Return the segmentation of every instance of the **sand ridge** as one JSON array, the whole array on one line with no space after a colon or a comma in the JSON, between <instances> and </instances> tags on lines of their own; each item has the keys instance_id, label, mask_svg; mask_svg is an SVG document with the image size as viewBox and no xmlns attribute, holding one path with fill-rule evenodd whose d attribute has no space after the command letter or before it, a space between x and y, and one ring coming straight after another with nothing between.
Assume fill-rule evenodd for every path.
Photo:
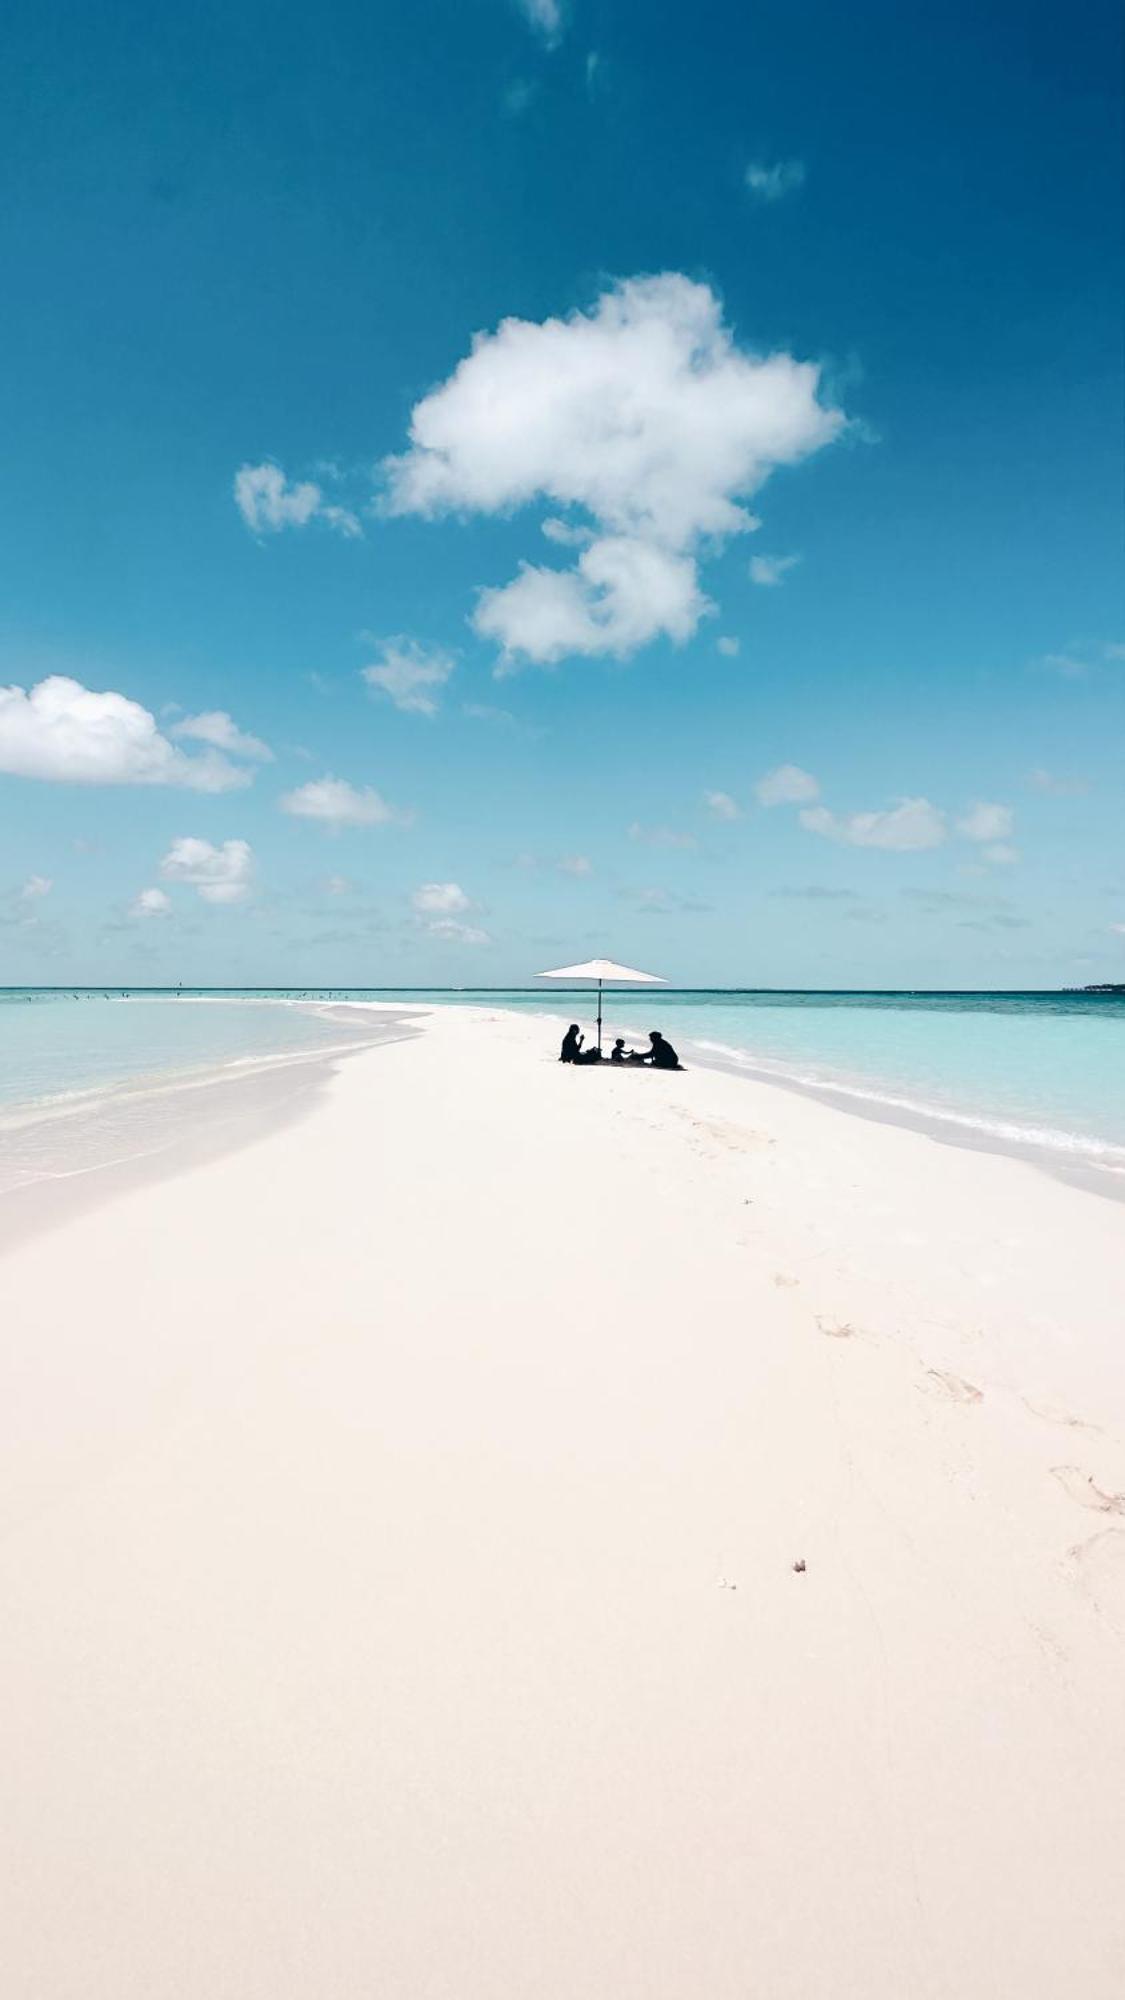
<instances>
[{"instance_id":1,"label":"sand ridge","mask_svg":"<svg viewBox=\"0 0 1125 2000\"><path fill-rule=\"evenodd\" d=\"M303 1121L70 1220L0 1261L5 1436L0 1557L6 1707L3 1958L19 2000L311 1999L329 1995L745 2000L994 2000L1117 1999L1125 1969L1118 1863L1125 1839L1125 1527L1123 1213L1015 1161L960 1151L729 1075L574 1075L558 1065L544 1023L469 1008L431 1014L423 1035L349 1060Z\"/></svg>"}]
</instances>

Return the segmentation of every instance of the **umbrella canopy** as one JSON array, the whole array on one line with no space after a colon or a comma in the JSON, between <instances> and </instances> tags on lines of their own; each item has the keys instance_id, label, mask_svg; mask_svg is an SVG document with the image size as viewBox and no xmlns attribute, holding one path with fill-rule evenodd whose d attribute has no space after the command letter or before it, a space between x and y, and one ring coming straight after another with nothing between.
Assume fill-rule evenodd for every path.
<instances>
[{"instance_id":1,"label":"umbrella canopy","mask_svg":"<svg viewBox=\"0 0 1125 2000\"><path fill-rule=\"evenodd\" d=\"M594 959L583 963L543 972L534 976L545 978L608 981L615 981L631 983L668 983L659 976L629 968L606 959Z\"/></svg>"},{"instance_id":2,"label":"umbrella canopy","mask_svg":"<svg viewBox=\"0 0 1125 2000\"><path fill-rule=\"evenodd\" d=\"M600 1054L602 1038L602 988L605 981L632 984L668 983L660 976L629 968L606 959L594 959L583 963L543 972L534 976L555 979L596 981L598 988L597 1026L598 1034L598 1049Z\"/></svg>"}]
</instances>

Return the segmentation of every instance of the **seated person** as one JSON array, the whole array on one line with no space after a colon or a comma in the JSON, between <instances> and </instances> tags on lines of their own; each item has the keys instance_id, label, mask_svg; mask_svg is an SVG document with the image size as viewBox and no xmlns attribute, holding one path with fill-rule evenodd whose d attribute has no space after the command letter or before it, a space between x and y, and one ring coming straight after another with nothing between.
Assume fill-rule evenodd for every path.
<instances>
[{"instance_id":1,"label":"seated person","mask_svg":"<svg viewBox=\"0 0 1125 2000\"><path fill-rule=\"evenodd\" d=\"M642 1059L649 1061L654 1068L670 1070L677 1070L682 1067L675 1049L662 1035L659 1031L650 1031L650 1049Z\"/></svg>"},{"instance_id":2,"label":"seated person","mask_svg":"<svg viewBox=\"0 0 1125 2000\"><path fill-rule=\"evenodd\" d=\"M610 1061L616 1063L621 1063L626 1060L625 1047L623 1038L618 1038L615 1042L611 1052Z\"/></svg>"},{"instance_id":3,"label":"seated person","mask_svg":"<svg viewBox=\"0 0 1125 2000\"><path fill-rule=\"evenodd\" d=\"M579 1060L584 1038L580 1032L577 1024L571 1024L564 1037L561 1047L559 1061L565 1063L572 1063Z\"/></svg>"}]
</instances>

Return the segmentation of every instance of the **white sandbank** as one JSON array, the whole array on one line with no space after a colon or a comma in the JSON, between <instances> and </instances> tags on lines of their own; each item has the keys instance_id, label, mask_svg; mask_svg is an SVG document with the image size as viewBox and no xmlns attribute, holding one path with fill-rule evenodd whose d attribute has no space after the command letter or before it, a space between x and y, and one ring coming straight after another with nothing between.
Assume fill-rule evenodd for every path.
<instances>
[{"instance_id":1,"label":"white sandbank","mask_svg":"<svg viewBox=\"0 0 1125 2000\"><path fill-rule=\"evenodd\" d=\"M578 1073L559 1066L544 1022L453 1008L426 1016L424 1034L347 1059L301 1117L161 1179L125 1186L10 1249L0 1262L2 1699L0 1964L10 2000L1048 2000L1121 2000L1125 1970L1125 1210L1014 1160L961 1150L727 1074Z\"/></svg>"}]
</instances>

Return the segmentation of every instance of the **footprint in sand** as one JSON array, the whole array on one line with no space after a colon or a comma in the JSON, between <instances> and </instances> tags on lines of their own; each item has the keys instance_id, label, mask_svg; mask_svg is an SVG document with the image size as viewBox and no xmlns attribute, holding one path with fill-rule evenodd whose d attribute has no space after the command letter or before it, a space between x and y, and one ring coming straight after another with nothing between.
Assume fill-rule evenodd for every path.
<instances>
[{"instance_id":1,"label":"footprint in sand","mask_svg":"<svg viewBox=\"0 0 1125 2000\"><path fill-rule=\"evenodd\" d=\"M923 1386L955 1402L967 1405L983 1401L983 1392L979 1387L951 1372L934 1369L926 1369L927 1382Z\"/></svg>"},{"instance_id":2,"label":"footprint in sand","mask_svg":"<svg viewBox=\"0 0 1125 2000\"><path fill-rule=\"evenodd\" d=\"M837 1339L848 1339L855 1338L858 1330L849 1323L830 1321L818 1315L816 1322L821 1332L829 1337Z\"/></svg>"},{"instance_id":3,"label":"footprint in sand","mask_svg":"<svg viewBox=\"0 0 1125 2000\"><path fill-rule=\"evenodd\" d=\"M1072 1547L1067 1554L1067 1565L1072 1579L1087 1596L1097 1610L1115 1629L1125 1634L1125 1528L1107 1527Z\"/></svg>"},{"instance_id":4,"label":"footprint in sand","mask_svg":"<svg viewBox=\"0 0 1125 2000\"><path fill-rule=\"evenodd\" d=\"M1044 1421L1067 1428L1086 1431L1095 1435L1101 1435L1099 1427L1073 1415L1058 1405L1033 1402L1025 1397L1021 1399L1029 1412Z\"/></svg>"},{"instance_id":5,"label":"footprint in sand","mask_svg":"<svg viewBox=\"0 0 1125 2000\"><path fill-rule=\"evenodd\" d=\"M1068 1496L1084 1507L1103 1513L1125 1515L1125 1493L1109 1493L1098 1486L1092 1477L1077 1467L1069 1465L1051 1467L1052 1476L1059 1482Z\"/></svg>"}]
</instances>

